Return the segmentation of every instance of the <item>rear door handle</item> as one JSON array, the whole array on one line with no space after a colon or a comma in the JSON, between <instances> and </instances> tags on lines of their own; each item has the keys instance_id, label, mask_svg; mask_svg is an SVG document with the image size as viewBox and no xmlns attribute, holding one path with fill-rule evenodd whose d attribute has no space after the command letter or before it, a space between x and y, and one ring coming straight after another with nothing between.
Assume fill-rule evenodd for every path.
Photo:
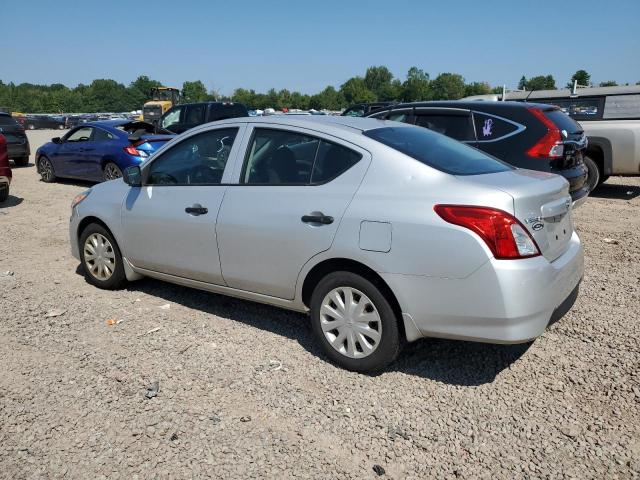
<instances>
[{"instance_id":1,"label":"rear door handle","mask_svg":"<svg viewBox=\"0 0 640 480\"><path fill-rule=\"evenodd\" d=\"M333 217L324 215L320 212L312 212L311 214L302 216L301 221L305 223L314 223L318 224L327 225L333 223L334 219Z\"/></svg>"},{"instance_id":2,"label":"rear door handle","mask_svg":"<svg viewBox=\"0 0 640 480\"><path fill-rule=\"evenodd\" d=\"M194 216L203 215L208 213L208 208L204 207L199 204L194 204L193 206L185 208L185 212L189 214Z\"/></svg>"}]
</instances>

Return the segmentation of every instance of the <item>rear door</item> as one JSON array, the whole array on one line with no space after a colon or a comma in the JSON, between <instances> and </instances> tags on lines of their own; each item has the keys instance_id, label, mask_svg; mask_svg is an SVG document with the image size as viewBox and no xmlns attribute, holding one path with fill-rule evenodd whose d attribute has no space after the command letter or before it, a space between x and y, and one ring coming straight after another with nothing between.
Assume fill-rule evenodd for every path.
<instances>
[{"instance_id":1,"label":"rear door","mask_svg":"<svg viewBox=\"0 0 640 480\"><path fill-rule=\"evenodd\" d=\"M131 188L123 206L122 215L125 255L136 267L199 281L222 285L223 281L221 274L216 233L216 220L231 172L227 165L232 166L245 125L225 125L224 128L211 129L188 136L150 161L143 171L144 186Z\"/></svg>"},{"instance_id":2,"label":"rear door","mask_svg":"<svg viewBox=\"0 0 640 480\"><path fill-rule=\"evenodd\" d=\"M304 128L252 125L247 137L245 159L242 169L236 173L239 183L228 188L218 219L217 229L223 277L228 285L235 288L285 299L293 299L297 277L304 264L315 255L330 248L341 219L363 177L370 160L368 152L346 143Z\"/></svg>"},{"instance_id":3,"label":"rear door","mask_svg":"<svg viewBox=\"0 0 640 480\"><path fill-rule=\"evenodd\" d=\"M445 135L456 140L466 143L472 146L476 146L476 135L470 110L453 108L442 108L420 107L415 109L415 124L429 129Z\"/></svg>"}]
</instances>

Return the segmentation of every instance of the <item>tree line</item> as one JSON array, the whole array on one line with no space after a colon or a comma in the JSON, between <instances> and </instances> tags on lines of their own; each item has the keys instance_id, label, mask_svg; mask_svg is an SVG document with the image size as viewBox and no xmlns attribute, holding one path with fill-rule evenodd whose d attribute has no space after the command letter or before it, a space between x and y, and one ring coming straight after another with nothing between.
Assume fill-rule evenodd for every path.
<instances>
[{"instance_id":1,"label":"tree line","mask_svg":"<svg viewBox=\"0 0 640 480\"><path fill-rule=\"evenodd\" d=\"M273 88L262 94L252 89L236 88L230 96L221 95L215 91L207 89L202 81L185 81L182 86L183 102L196 102L213 100L241 102L251 108L263 109L271 107L277 109L287 108L340 110L353 103L381 101L399 101L448 100L459 99L466 96L501 92L501 87L492 88L487 82L466 82L461 75L454 73L441 73L432 79L428 73L418 67L411 67L403 80L395 77L386 66L372 66L367 69L364 75L351 77L337 89L330 85L320 92L311 95L285 89L277 90ZM59 83L47 85L5 83L0 79L0 107L7 107L10 111L52 113L79 112L121 112L141 109L143 104L149 100L152 87L161 86L161 82L142 75L127 86L112 79L96 79L88 85L82 84L72 88ZM528 79L523 75L517 88L528 90L556 89L556 82L552 75L539 75ZM570 89L576 79L580 85L590 85L590 76L585 70L578 70L567 84ZM605 86L617 85L614 80L599 84Z\"/></svg>"}]
</instances>

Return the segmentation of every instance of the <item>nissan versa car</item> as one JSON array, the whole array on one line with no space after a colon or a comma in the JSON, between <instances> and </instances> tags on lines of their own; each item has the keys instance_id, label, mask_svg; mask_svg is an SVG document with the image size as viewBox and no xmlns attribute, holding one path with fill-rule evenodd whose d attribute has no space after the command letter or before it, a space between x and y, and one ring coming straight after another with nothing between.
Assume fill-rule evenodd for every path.
<instances>
[{"instance_id":1,"label":"nissan versa car","mask_svg":"<svg viewBox=\"0 0 640 480\"><path fill-rule=\"evenodd\" d=\"M590 188L587 182L588 173L583 161L587 143L582 127L558 108L552 105L513 102L437 101L397 104L371 114L373 118L391 119L425 127L464 142L496 157L516 167L549 172L561 175L569 182L570 195L577 206L586 201Z\"/></svg>"},{"instance_id":2,"label":"nissan versa car","mask_svg":"<svg viewBox=\"0 0 640 480\"><path fill-rule=\"evenodd\" d=\"M527 342L542 334L550 321L562 315L574 302L583 271L583 251L572 222L572 204L567 181L559 175L515 168L448 137L423 128L390 121L348 117L274 116L263 118L236 118L199 126L169 142L142 165L128 168L123 178L98 185L73 199L70 226L71 253L79 259L89 282L103 289L118 289L145 275L183 285L310 313L313 330L326 355L340 366L357 371L376 370L395 359L402 339L410 341L427 336L502 343Z\"/></svg>"}]
</instances>

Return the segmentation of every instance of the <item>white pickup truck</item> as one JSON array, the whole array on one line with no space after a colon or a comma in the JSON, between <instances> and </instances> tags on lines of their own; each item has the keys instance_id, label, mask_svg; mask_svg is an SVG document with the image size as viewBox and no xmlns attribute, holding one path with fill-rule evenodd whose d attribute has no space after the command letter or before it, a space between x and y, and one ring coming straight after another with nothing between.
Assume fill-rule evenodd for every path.
<instances>
[{"instance_id":1,"label":"white pickup truck","mask_svg":"<svg viewBox=\"0 0 640 480\"><path fill-rule=\"evenodd\" d=\"M640 85L630 86L580 88L576 89L506 92L503 97L510 101L527 101L557 105L566 113L579 122L588 138L587 155L584 162L589 172L588 181L592 189L596 187L611 175L640 175ZM470 97L467 99L488 100L502 100L503 94Z\"/></svg>"}]
</instances>

